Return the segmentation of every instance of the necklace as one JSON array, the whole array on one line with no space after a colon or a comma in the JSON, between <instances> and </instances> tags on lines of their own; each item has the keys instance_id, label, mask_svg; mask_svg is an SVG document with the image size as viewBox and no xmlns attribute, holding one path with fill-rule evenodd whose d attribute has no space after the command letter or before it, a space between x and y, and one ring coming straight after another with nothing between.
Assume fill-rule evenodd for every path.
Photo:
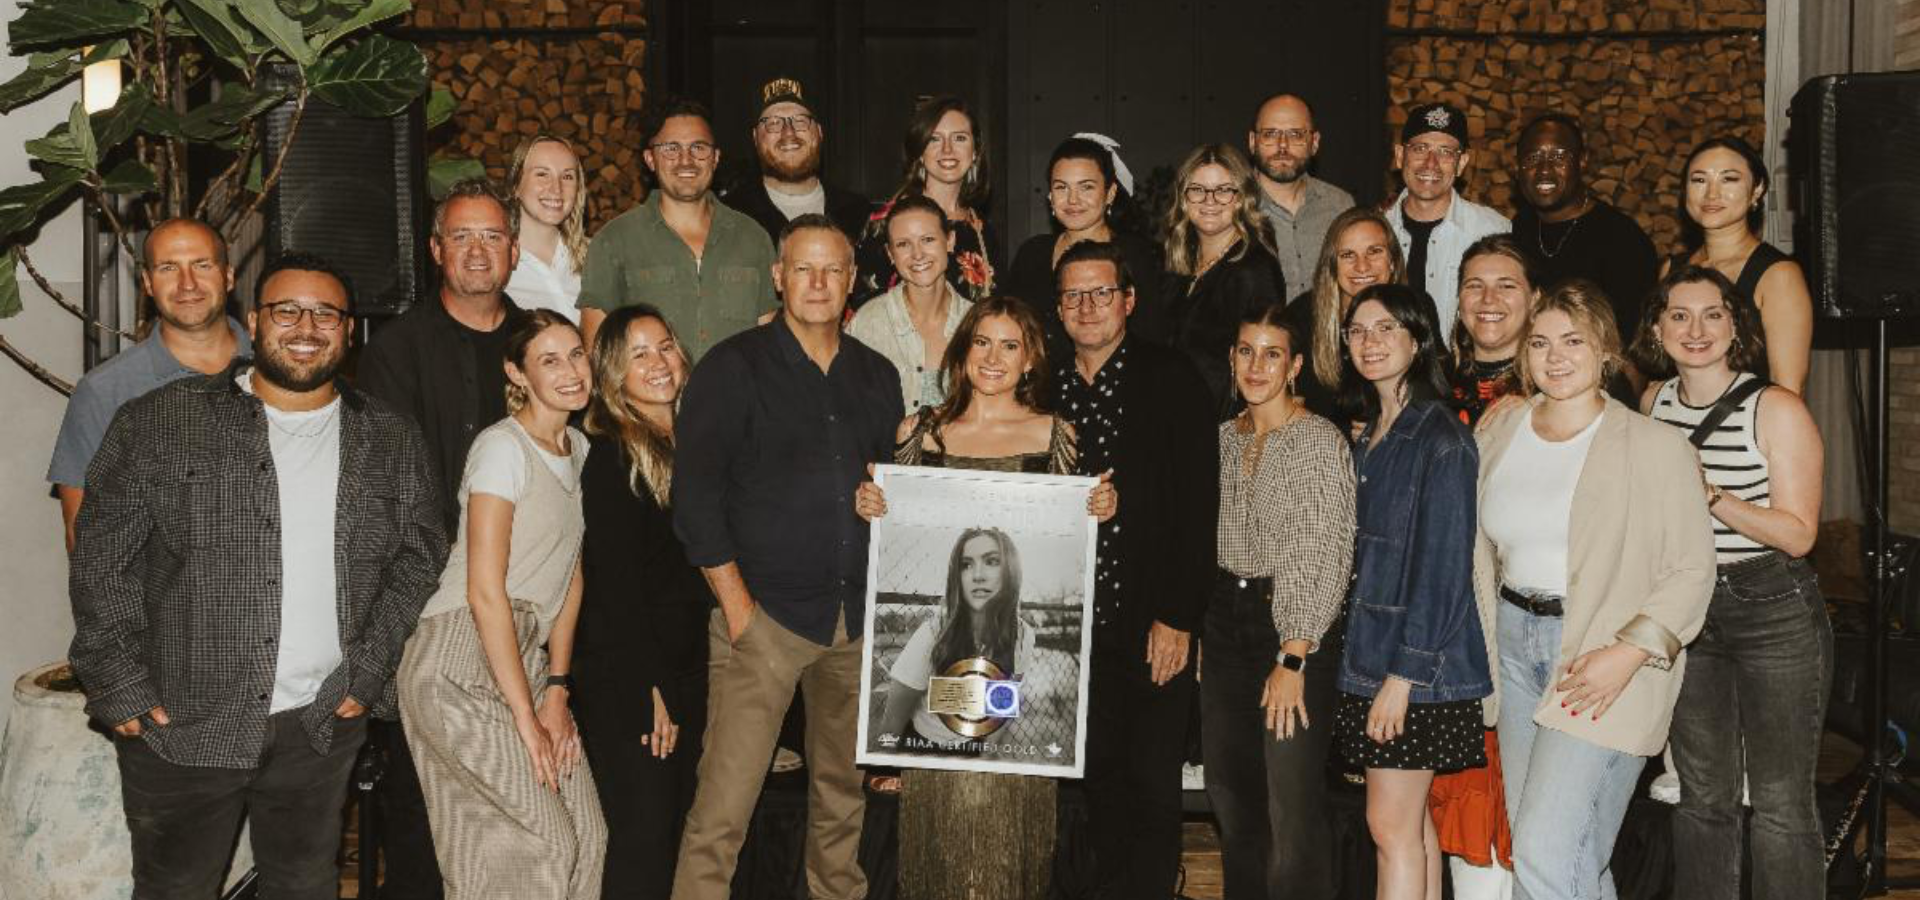
<instances>
[{"instance_id":1,"label":"necklace","mask_svg":"<svg viewBox=\"0 0 1920 900\"><path fill-rule=\"evenodd\" d=\"M1551 251L1547 250L1544 244L1544 228L1547 223L1542 219L1536 217L1536 243L1543 255L1549 259L1557 257L1576 230L1584 215L1583 213L1572 218L1569 226Z\"/></svg>"}]
</instances>

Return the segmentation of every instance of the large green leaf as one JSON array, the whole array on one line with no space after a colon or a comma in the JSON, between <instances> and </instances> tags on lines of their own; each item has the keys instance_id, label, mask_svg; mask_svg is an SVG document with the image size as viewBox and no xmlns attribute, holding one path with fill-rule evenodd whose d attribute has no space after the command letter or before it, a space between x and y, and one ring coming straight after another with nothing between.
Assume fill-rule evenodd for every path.
<instances>
[{"instance_id":1,"label":"large green leaf","mask_svg":"<svg viewBox=\"0 0 1920 900\"><path fill-rule=\"evenodd\" d=\"M136 159L127 159L114 167L102 177L100 188L103 192L115 194L137 194L159 191L159 185L156 174L148 167Z\"/></svg>"},{"instance_id":2,"label":"large green leaf","mask_svg":"<svg viewBox=\"0 0 1920 900\"><path fill-rule=\"evenodd\" d=\"M256 29L278 50L303 68L313 66L319 55L314 47L308 42L300 25L286 14L273 0L234 0L235 6L241 16Z\"/></svg>"},{"instance_id":3,"label":"large green leaf","mask_svg":"<svg viewBox=\"0 0 1920 900\"><path fill-rule=\"evenodd\" d=\"M66 196L82 179L82 173L75 169L57 167L49 170L43 181L0 190L0 239L8 238L32 227L43 213Z\"/></svg>"},{"instance_id":4,"label":"large green leaf","mask_svg":"<svg viewBox=\"0 0 1920 900\"><path fill-rule=\"evenodd\" d=\"M215 141L232 135L241 124L286 98L287 90L279 88L267 88L258 91L238 83L223 85L219 98L194 108L180 119L180 129L190 140Z\"/></svg>"},{"instance_id":5,"label":"large green leaf","mask_svg":"<svg viewBox=\"0 0 1920 900\"><path fill-rule=\"evenodd\" d=\"M451 119L458 108L459 102L449 89L435 84L432 89L425 107L425 126L429 129L435 128Z\"/></svg>"},{"instance_id":6,"label":"large green leaf","mask_svg":"<svg viewBox=\"0 0 1920 900\"><path fill-rule=\"evenodd\" d=\"M428 89L427 62L420 50L411 44L375 33L343 49L331 52L307 72L308 85L315 95L354 115L382 118L396 114Z\"/></svg>"},{"instance_id":7,"label":"large green leaf","mask_svg":"<svg viewBox=\"0 0 1920 900\"><path fill-rule=\"evenodd\" d=\"M230 0L180 0L175 6L193 29L216 55L251 76L255 55L265 50L267 46L240 17Z\"/></svg>"},{"instance_id":8,"label":"large green leaf","mask_svg":"<svg viewBox=\"0 0 1920 900\"><path fill-rule=\"evenodd\" d=\"M469 158L436 156L429 160L427 170L429 196L436 201L443 199L454 184L470 178L485 178L487 174L484 164L478 160Z\"/></svg>"},{"instance_id":9,"label":"large green leaf","mask_svg":"<svg viewBox=\"0 0 1920 900\"><path fill-rule=\"evenodd\" d=\"M19 314L23 310L16 272L17 260L17 245L8 247L4 254L0 254L0 319L10 318Z\"/></svg>"},{"instance_id":10,"label":"large green leaf","mask_svg":"<svg viewBox=\"0 0 1920 900\"><path fill-rule=\"evenodd\" d=\"M128 52L128 43L124 40L116 40L95 47L83 56L77 56L70 51L35 54L29 57L28 67L14 78L0 85L0 113L8 112L45 95L80 74L85 66L95 62L122 57Z\"/></svg>"},{"instance_id":11,"label":"large green leaf","mask_svg":"<svg viewBox=\"0 0 1920 900\"><path fill-rule=\"evenodd\" d=\"M183 137L178 114L155 103L148 85L142 82L135 82L126 86L112 108L92 115L92 129L96 143L103 154L122 143L136 133L145 133L165 137Z\"/></svg>"},{"instance_id":12,"label":"large green leaf","mask_svg":"<svg viewBox=\"0 0 1920 900\"><path fill-rule=\"evenodd\" d=\"M47 163L90 173L98 164L98 148L83 106L76 102L73 106L68 122L58 125L41 138L25 141L24 148L29 156Z\"/></svg>"},{"instance_id":13,"label":"large green leaf","mask_svg":"<svg viewBox=\"0 0 1920 900\"><path fill-rule=\"evenodd\" d=\"M8 42L15 47L74 46L96 42L90 39L117 34L143 27L149 19L149 10L129 0L24 0L20 5L21 15L8 25Z\"/></svg>"},{"instance_id":14,"label":"large green leaf","mask_svg":"<svg viewBox=\"0 0 1920 900\"><path fill-rule=\"evenodd\" d=\"M365 5L349 18L333 26L313 40L313 47L323 51L351 33L376 23L403 15L410 11L412 6L411 0L365 0Z\"/></svg>"}]
</instances>

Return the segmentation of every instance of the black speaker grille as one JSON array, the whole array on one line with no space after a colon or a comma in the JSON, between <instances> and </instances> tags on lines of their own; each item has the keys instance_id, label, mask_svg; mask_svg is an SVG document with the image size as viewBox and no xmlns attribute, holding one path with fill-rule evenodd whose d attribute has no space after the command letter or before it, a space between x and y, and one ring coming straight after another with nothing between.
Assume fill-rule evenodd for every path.
<instances>
[{"instance_id":1,"label":"black speaker grille","mask_svg":"<svg viewBox=\"0 0 1920 900\"><path fill-rule=\"evenodd\" d=\"M364 316L396 315L419 299L425 282L425 237L429 215L424 189L423 124L419 104L390 119L359 118L315 98L306 105L280 177L266 207L268 254L296 251L317 253L343 269L354 281L358 297L357 314ZM288 102L267 113L264 146L268 160L274 159L285 144L294 106Z\"/></svg>"},{"instance_id":2,"label":"black speaker grille","mask_svg":"<svg viewBox=\"0 0 1920 900\"><path fill-rule=\"evenodd\" d=\"M1796 178L1802 179L1799 240L1816 302L1824 315L1846 317L1889 317L1920 313L1920 130L1920 72L1830 76L1812 80L1796 95L1793 105Z\"/></svg>"}]
</instances>

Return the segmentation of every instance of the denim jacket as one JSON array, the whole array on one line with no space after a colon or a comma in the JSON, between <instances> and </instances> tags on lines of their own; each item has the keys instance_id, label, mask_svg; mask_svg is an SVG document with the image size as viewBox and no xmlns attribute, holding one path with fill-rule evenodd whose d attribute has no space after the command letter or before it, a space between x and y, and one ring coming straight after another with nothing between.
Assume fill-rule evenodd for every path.
<instances>
[{"instance_id":1,"label":"denim jacket","mask_svg":"<svg viewBox=\"0 0 1920 900\"><path fill-rule=\"evenodd\" d=\"M1372 697L1389 675L1411 682L1410 703L1435 703L1484 698L1493 690L1484 638L1473 596L1472 568L1476 521L1477 447L1469 431L1441 401L1417 402L1403 411L1377 445L1367 450L1371 429L1362 436L1354 454L1358 473L1357 528L1353 581L1350 587L1346 646L1337 687L1344 693Z\"/></svg>"}]
</instances>

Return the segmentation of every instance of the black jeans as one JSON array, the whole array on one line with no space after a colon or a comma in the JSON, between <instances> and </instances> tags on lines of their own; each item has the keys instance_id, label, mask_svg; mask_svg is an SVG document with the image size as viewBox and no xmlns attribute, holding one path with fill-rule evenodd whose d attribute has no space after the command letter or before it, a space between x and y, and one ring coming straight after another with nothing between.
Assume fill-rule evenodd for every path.
<instances>
[{"instance_id":1,"label":"black jeans","mask_svg":"<svg viewBox=\"0 0 1920 900\"><path fill-rule=\"evenodd\" d=\"M163 759L140 738L115 738L125 811L131 838L135 900L206 900L218 895L232 855L243 813L248 817L261 895L279 900L335 900L339 889L338 854L344 832L342 816L351 768L366 735L365 717L336 721L329 753L316 754L301 723L304 706L270 716L265 746L255 768L237 769L179 765Z\"/></svg>"},{"instance_id":2,"label":"black jeans","mask_svg":"<svg viewBox=\"0 0 1920 900\"><path fill-rule=\"evenodd\" d=\"M384 862L384 871L379 894L380 900L442 900L443 885L421 787L401 721L380 719L370 723L372 738L385 756L384 771L375 788L374 798L378 816L378 842Z\"/></svg>"},{"instance_id":3,"label":"black jeans","mask_svg":"<svg viewBox=\"0 0 1920 900\"><path fill-rule=\"evenodd\" d=\"M1259 706L1265 681L1276 665L1280 640L1273 623L1270 589L1264 580L1249 582L1222 571L1208 610L1204 629L1205 661L1201 684L1202 742L1208 793L1220 830L1225 897L1229 900L1281 897L1322 900L1335 896L1334 850L1328 820L1326 762L1331 742L1337 701L1336 678L1342 650L1341 624L1337 622L1306 661L1304 698L1309 726L1283 742L1266 725L1266 711Z\"/></svg>"},{"instance_id":4,"label":"black jeans","mask_svg":"<svg viewBox=\"0 0 1920 900\"><path fill-rule=\"evenodd\" d=\"M1815 798L1815 773L1832 670L1834 637L1811 566L1775 553L1721 568L1702 634L1691 646L1669 738L1683 793L1672 823L1676 864L1675 896L1698 900L1733 900L1741 896L1743 775L1751 802L1751 897L1760 900L1825 897L1824 849Z\"/></svg>"},{"instance_id":5,"label":"black jeans","mask_svg":"<svg viewBox=\"0 0 1920 900\"><path fill-rule=\"evenodd\" d=\"M706 723L707 671L703 669L682 677L679 694L690 708L670 711L680 730L675 752L663 760L654 756L650 745L641 744L641 734L619 724L601 721L602 710L582 704L575 713L588 763L593 774L608 833L602 900L664 900L670 895L686 816L693 800Z\"/></svg>"},{"instance_id":6,"label":"black jeans","mask_svg":"<svg viewBox=\"0 0 1920 900\"><path fill-rule=\"evenodd\" d=\"M1134 898L1165 900L1173 895L1181 857L1181 775L1195 690L1191 652L1186 668L1165 685L1153 685L1145 658L1146 639L1143 633L1137 643L1103 644L1098 634L1090 667L1085 778L1093 867L1100 884L1096 895L1103 900Z\"/></svg>"}]
</instances>

